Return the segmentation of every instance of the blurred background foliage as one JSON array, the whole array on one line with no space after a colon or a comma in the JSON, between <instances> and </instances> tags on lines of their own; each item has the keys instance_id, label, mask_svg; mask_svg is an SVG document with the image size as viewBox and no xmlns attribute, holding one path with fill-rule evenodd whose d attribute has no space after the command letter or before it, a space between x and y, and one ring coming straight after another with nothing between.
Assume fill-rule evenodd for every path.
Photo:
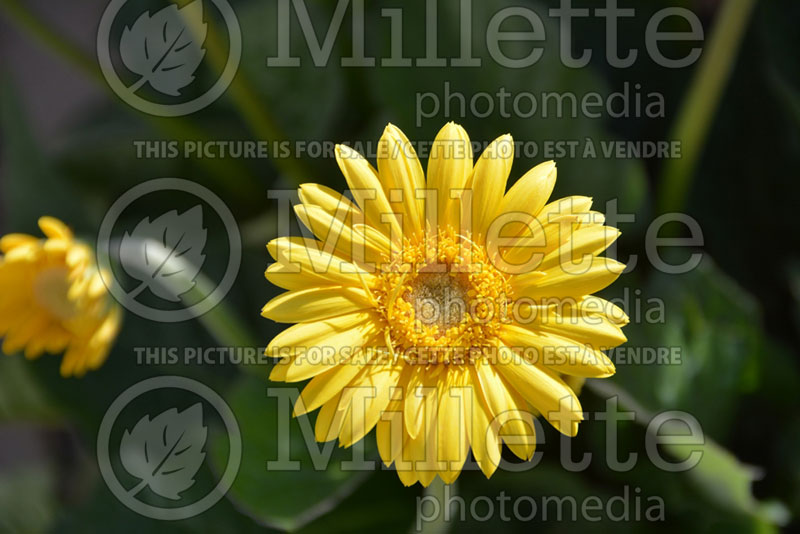
<instances>
[{"instance_id":1,"label":"blurred background foliage","mask_svg":"<svg viewBox=\"0 0 800 534\"><path fill-rule=\"evenodd\" d=\"M618 531L770 531L800 515L800 435L798 355L800 324L800 224L797 219L800 159L800 4L791 0L757 1L731 54L732 72L720 92L701 95L699 108L680 115L701 65L675 70L659 67L644 52L643 32L650 16L661 8L678 5L692 9L703 20L707 41L726 5L747 1L686 0L629 3L637 13L619 33L620 49L638 48L640 58L627 70L606 65L604 20L593 16L578 23L575 46L594 50L588 68L566 69L558 59L558 28L544 10L559 3L497 0L473 2L474 55L484 60L481 68L341 68L338 59L350 53L349 15L326 68L314 67L295 17L292 28L293 52L302 57L301 68L266 68L266 58L277 54L276 1L232 1L242 27L244 49L239 74L226 95L205 110L180 119L157 119L133 111L111 94L99 73L93 50L96 27L105 2L88 0L76 8L81 20L62 16L74 6L15 0L1 0L0 131L2 138L2 232L33 231L39 214L60 216L91 241L107 208L122 192L147 179L171 175L194 180L214 190L230 206L242 229L245 251L237 283L225 303L239 316L250 342L264 345L282 328L259 317L260 307L277 292L261 276L269 260L263 245L275 235L276 215L266 190L317 181L342 190L345 184L332 158L285 160L136 158L135 140L240 139L376 142L386 122L396 123L412 140L429 141L447 119L462 123L474 140L488 141L507 131L520 141L574 139L646 141L702 129L702 109L715 110L695 166L681 171L689 186L679 205L700 223L705 241L702 265L686 275L667 275L654 270L645 257L644 236L676 174L664 160L561 157L555 195L590 194L602 211L607 200L617 199L620 212L636 214L636 222L621 224L620 259L638 255L638 264L606 293L643 309L626 330L629 347L680 346L681 365L620 365L613 380L588 384L582 397L586 411L604 410L606 397L620 395L620 407L635 411L637 419L619 422L620 449L641 456L634 469L620 474L605 466L605 425L589 420L572 443L573 453L593 452L589 470L574 474L560 467L558 433L545 429L542 463L521 473L499 472L488 482L479 472L463 473L456 491L468 501L477 496L599 496L605 500L630 488L665 499L664 522L614 522ZM351 451L336 450L329 470L313 470L314 458L302 445L302 425L314 419L291 420L292 456L303 464L300 472L267 472L266 461L277 456L278 399L266 396L268 369L227 366L137 366L133 346L199 347L233 340L215 339L199 321L166 326L127 314L123 333L104 368L79 380L59 378L57 357L0 359L0 530L12 532L132 532L261 532L269 530L407 532L414 524L420 487L403 488L393 473L355 473L342 468ZM241 473L227 498L198 518L163 524L142 518L115 501L98 474L94 448L99 421L114 398L134 382L158 374L180 374L200 380L223 394L235 411L245 439ZM640 83L643 92L658 91L665 97L665 118L511 118L437 115L415 126L415 93L433 91L441 96L444 83L468 96L481 91L607 93ZM489 16L506 5L525 5L542 14L548 37L543 58L533 68L505 69L489 59L483 37ZM654 467L645 454L646 424L654 412L681 409L696 415L708 437L700 466L687 473L668 473ZM389 55L388 23L379 10L402 5L405 57L425 56L424 2L375 2L366 3L367 49ZM458 2L439 2L439 56L459 55ZM537 532L606 531L610 524L542 521L537 515ZM44 94L59 100L58 80L78 79L81 106L39 101ZM458 530L528 531L532 526L493 519L491 524L467 520L454 525ZM307 5L319 36L330 21L336 2L308 0ZM200 479L211 480L226 452L215 435ZM651 298L664 300L664 322L640 324ZM518 158L512 172L512 180L543 158ZM673 42L666 55L683 56L696 42ZM40 124L54 109L67 117L54 128ZM359 449L367 460L377 457L372 436ZM686 457L685 446L666 450L677 458ZM211 53L205 75L214 75Z\"/></svg>"}]
</instances>

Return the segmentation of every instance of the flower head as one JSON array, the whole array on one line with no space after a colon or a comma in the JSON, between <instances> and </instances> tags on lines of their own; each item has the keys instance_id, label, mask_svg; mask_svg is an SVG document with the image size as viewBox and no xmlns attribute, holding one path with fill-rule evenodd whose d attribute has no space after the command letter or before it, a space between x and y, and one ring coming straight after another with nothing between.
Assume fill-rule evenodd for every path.
<instances>
[{"instance_id":1,"label":"flower head","mask_svg":"<svg viewBox=\"0 0 800 534\"><path fill-rule=\"evenodd\" d=\"M0 294L0 335L4 336L2 351L9 355L23 350L27 358L36 358L43 353L64 353L61 365L61 374L81 376L88 370L96 369L103 363L120 328L121 312L118 306L110 297L87 245L75 239L71 231L60 221L51 217L41 217L38 225L45 235L44 239L25 234L9 234L0 238Z\"/></svg>"},{"instance_id":2,"label":"flower head","mask_svg":"<svg viewBox=\"0 0 800 534\"><path fill-rule=\"evenodd\" d=\"M591 294L614 282L625 266L598 255L618 237L619 231L603 225L603 215L592 211L589 197L570 197L548 203L557 176L554 162L545 162L530 170L506 191L515 149L511 137L505 134L486 147L475 164L468 134L451 122L440 131L430 150L426 177L412 145L398 128L388 125L379 144L377 169L349 147L338 145L336 155L355 202L321 185L302 184L295 212L314 237L281 237L267 244L274 261L265 277L287 291L266 304L262 315L279 322L295 323L272 340L266 353L280 359L271 374L273 380L292 382L309 380L294 408L297 415L321 408L316 421L316 438L322 442L337 438L342 446L350 446L376 427L379 454L388 466L393 463L403 483L428 485L437 474L446 482L453 482L462 469L470 451L486 477L497 469L503 443L516 455L526 460L534 454L536 419L539 414L565 435L575 435L583 414L575 391L586 377L607 377L614 373L614 365L602 351L626 341L619 327L629 320L618 307Z\"/></svg>"}]
</instances>

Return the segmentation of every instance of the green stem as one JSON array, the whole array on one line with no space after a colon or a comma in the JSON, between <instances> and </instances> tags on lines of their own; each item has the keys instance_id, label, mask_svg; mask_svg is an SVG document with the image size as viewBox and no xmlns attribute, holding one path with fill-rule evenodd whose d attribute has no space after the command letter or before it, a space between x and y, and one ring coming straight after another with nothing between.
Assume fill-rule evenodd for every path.
<instances>
[{"instance_id":1,"label":"green stem","mask_svg":"<svg viewBox=\"0 0 800 534\"><path fill-rule=\"evenodd\" d=\"M237 312L223 300L213 308L197 318L209 334L221 345L226 347L247 348L257 348L261 345L251 330L245 326L245 323ZM195 279L196 284L194 288L183 297L186 301L197 302L213 292L216 285L201 272ZM243 371L262 378L267 376L271 366L266 367L258 363L254 365L244 363L239 367Z\"/></svg>"},{"instance_id":2,"label":"green stem","mask_svg":"<svg viewBox=\"0 0 800 534\"><path fill-rule=\"evenodd\" d=\"M255 336L244 326L244 322L230 306L222 300L212 309L199 317L199 321L214 338L222 345L234 347L258 347ZM207 278L204 274L200 273L195 279L196 285L182 298L188 302L195 302L208 296L214 291L217 285Z\"/></svg>"},{"instance_id":3,"label":"green stem","mask_svg":"<svg viewBox=\"0 0 800 534\"><path fill-rule=\"evenodd\" d=\"M55 52L68 62L80 68L83 72L99 82L103 82L103 75L94 61L75 45L58 34L41 19L31 12L29 8L23 6L19 0L0 0L0 5L9 16L20 27L25 29L51 50Z\"/></svg>"},{"instance_id":4,"label":"green stem","mask_svg":"<svg viewBox=\"0 0 800 534\"><path fill-rule=\"evenodd\" d=\"M244 69L240 66L239 70L229 86L226 93L231 99L241 118L249 128L254 136L261 140L272 141L281 141L288 138L275 119L263 103L265 97L259 94L248 77ZM210 19L206 22L208 29L206 40L207 59L216 71L223 71L228 58L228 54L220 37L220 32L214 20ZM308 175L308 170L301 160L293 158L278 158L272 160L274 165L287 177L299 184L303 182Z\"/></svg>"},{"instance_id":5,"label":"green stem","mask_svg":"<svg viewBox=\"0 0 800 534\"><path fill-rule=\"evenodd\" d=\"M685 207L686 197L713 118L720 101L720 97L730 75L751 12L757 0L725 0L712 29L711 34L672 131L671 138L681 142L682 157L666 160L662 172L660 189L657 201L660 213L679 211Z\"/></svg>"},{"instance_id":6,"label":"green stem","mask_svg":"<svg viewBox=\"0 0 800 534\"><path fill-rule=\"evenodd\" d=\"M217 285L201 272L191 279L185 278L184 273L193 271L185 260L169 253L161 264L175 275L156 279L157 273L152 273L144 260L126 265L125 269L135 268L142 283L132 292L128 293L129 299L154 284L166 284L166 289L171 289L173 294L179 295L182 302L187 306L203 301L215 291ZM259 346L256 336L245 326L245 322L223 299L216 306L196 318L221 346L242 348ZM182 294L178 292L192 280L194 284L191 289ZM115 240L110 248L115 249L122 244ZM242 366L249 371L258 371L250 366ZM136 249L145 249L144 242ZM154 249L163 245L155 243ZM112 257L108 259L116 262L117 258ZM119 268L124 268L119 264L115 264Z\"/></svg>"},{"instance_id":7,"label":"green stem","mask_svg":"<svg viewBox=\"0 0 800 534\"><path fill-rule=\"evenodd\" d=\"M425 497L432 497L438 504L439 513L431 522L420 522L423 526L421 532L425 534L443 534L449 531L450 526L446 520L446 516L445 507L457 496L457 486L455 482L449 485L444 483L440 477L436 476L424 492ZM449 496L444 493L449 486ZM448 510L447 516L450 515Z\"/></svg>"}]
</instances>

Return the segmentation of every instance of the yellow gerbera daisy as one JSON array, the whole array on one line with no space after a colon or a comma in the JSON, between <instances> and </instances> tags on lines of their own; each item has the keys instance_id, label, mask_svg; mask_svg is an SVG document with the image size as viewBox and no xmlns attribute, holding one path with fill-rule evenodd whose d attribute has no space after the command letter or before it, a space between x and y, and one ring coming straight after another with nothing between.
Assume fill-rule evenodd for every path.
<instances>
[{"instance_id":1,"label":"yellow gerbera daisy","mask_svg":"<svg viewBox=\"0 0 800 534\"><path fill-rule=\"evenodd\" d=\"M267 280L288 291L268 302L262 315L278 322L296 323L272 340L266 353L281 358L270 375L272 380L292 382L310 379L294 408L296 416L320 408L314 431L319 442L338 438L342 446L351 446L376 426L379 452L387 466L393 463L403 483L429 485L437 473L448 484L461 472L470 450L482 471L489 477L498 466L503 442L519 458L530 459L535 445L534 417L540 413L559 431L574 436L583 412L574 390L585 377L605 377L614 374L614 366L602 351L626 341L619 327L629 320L618 307L590 294L611 284L625 267L616 261L597 256L618 237L618 230L603 226L603 215L590 211L591 199L577 196L547 203L557 176L554 162L542 163L525 174L506 192L514 152L512 137L503 135L488 146L474 165L471 144L462 127L450 122L438 134L429 153L426 181L420 161L405 135L393 125L387 126L379 144L377 170L348 146L337 145L336 158L356 202L320 185L302 184L295 212L316 238L280 237L267 244L274 261L266 271Z\"/></svg>"},{"instance_id":2,"label":"yellow gerbera daisy","mask_svg":"<svg viewBox=\"0 0 800 534\"><path fill-rule=\"evenodd\" d=\"M12 355L23 349L26 357L32 359L46 352L54 354L64 352L60 370L63 376L81 376L88 370L96 369L103 363L120 328L121 314L119 306L111 299L95 264L89 246L76 240L66 224L52 217L41 217L38 222L45 239L25 234L7 234L0 239L0 335L4 336L2 351Z\"/></svg>"}]
</instances>

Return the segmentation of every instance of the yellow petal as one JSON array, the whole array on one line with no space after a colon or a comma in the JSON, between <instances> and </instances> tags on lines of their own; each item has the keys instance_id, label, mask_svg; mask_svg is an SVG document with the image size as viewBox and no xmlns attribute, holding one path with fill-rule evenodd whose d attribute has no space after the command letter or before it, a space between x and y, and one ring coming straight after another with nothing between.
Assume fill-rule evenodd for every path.
<instances>
[{"instance_id":1,"label":"yellow petal","mask_svg":"<svg viewBox=\"0 0 800 534\"><path fill-rule=\"evenodd\" d=\"M507 182L512 166L514 154L514 146L512 137L506 134L493 141L483 152L475 165L471 181L472 195L472 234L475 241L480 244L484 242L487 229L501 211L501 205Z\"/></svg>"},{"instance_id":2,"label":"yellow petal","mask_svg":"<svg viewBox=\"0 0 800 534\"><path fill-rule=\"evenodd\" d=\"M535 215L539 213L551 195L556 181L556 164L552 161L546 161L532 168L515 183L504 196L500 208L500 212L520 212Z\"/></svg>"},{"instance_id":3,"label":"yellow petal","mask_svg":"<svg viewBox=\"0 0 800 534\"><path fill-rule=\"evenodd\" d=\"M491 424L497 424L499 435L509 436L506 442L510 449L521 458L527 459L531 457L535 443L535 437L531 415L522 404L515 400L502 378L498 375L494 365L489 363L486 358L479 359L472 370L473 376L473 383L480 384L480 386L484 401L491 415Z\"/></svg>"},{"instance_id":4,"label":"yellow petal","mask_svg":"<svg viewBox=\"0 0 800 534\"><path fill-rule=\"evenodd\" d=\"M602 226L606 220L605 215L600 212L590 210L580 214L579 217L579 223L578 228L584 228L590 226Z\"/></svg>"},{"instance_id":5,"label":"yellow petal","mask_svg":"<svg viewBox=\"0 0 800 534\"><path fill-rule=\"evenodd\" d=\"M357 232L343 219L330 214L320 207L309 205L300 204L295 206L296 215L303 223L323 244L323 250L336 252L343 257L357 263L373 265L390 256L390 249L378 249L374 243L381 242L375 239L371 240L367 239L365 233ZM379 233L371 227L363 227L369 232Z\"/></svg>"},{"instance_id":6,"label":"yellow petal","mask_svg":"<svg viewBox=\"0 0 800 534\"><path fill-rule=\"evenodd\" d=\"M630 322L628 315L618 306L611 302L596 296L588 295L576 303L567 310L562 310L561 314L568 315L576 314L589 316L598 315L607 319L619 326L624 326Z\"/></svg>"},{"instance_id":7,"label":"yellow petal","mask_svg":"<svg viewBox=\"0 0 800 534\"><path fill-rule=\"evenodd\" d=\"M90 345L97 347L108 347L114 340L118 334L122 324L123 315L121 308L115 305L110 310L103 320L103 321L97 329L90 340Z\"/></svg>"},{"instance_id":8,"label":"yellow petal","mask_svg":"<svg viewBox=\"0 0 800 534\"><path fill-rule=\"evenodd\" d=\"M549 316L537 323L536 327L542 330L598 348L606 348L615 347L627 341L626 337L618 325L603 316L597 315L562 315L552 312Z\"/></svg>"},{"instance_id":9,"label":"yellow petal","mask_svg":"<svg viewBox=\"0 0 800 534\"><path fill-rule=\"evenodd\" d=\"M603 257L592 257L582 262L582 266L576 267L577 274L565 272L558 267L545 271L546 275L543 277L537 274L526 274L511 277L511 283L516 295L537 299L547 297L552 298L581 297L598 291L606 287L618 278L624 269L624 265L612 259Z\"/></svg>"},{"instance_id":10,"label":"yellow petal","mask_svg":"<svg viewBox=\"0 0 800 534\"><path fill-rule=\"evenodd\" d=\"M46 339L41 333L38 335L33 337L28 343L25 348L24 354L26 359L32 360L37 358L43 354L46 348Z\"/></svg>"},{"instance_id":11,"label":"yellow petal","mask_svg":"<svg viewBox=\"0 0 800 534\"><path fill-rule=\"evenodd\" d=\"M579 214L573 213L572 209L580 209L591 204L591 200L585 197L570 197L549 204L536 216L519 212L505 213L498 216L498 221L504 222L491 229L487 238L487 250L494 255L498 250L504 263L495 265L507 274L523 274L542 269L541 264L546 257L569 241L575 232L580 229Z\"/></svg>"},{"instance_id":12,"label":"yellow petal","mask_svg":"<svg viewBox=\"0 0 800 534\"><path fill-rule=\"evenodd\" d=\"M37 238L26 234L13 233L5 235L0 238L0 252L6 253L20 245L32 245L37 242Z\"/></svg>"},{"instance_id":13,"label":"yellow petal","mask_svg":"<svg viewBox=\"0 0 800 534\"><path fill-rule=\"evenodd\" d=\"M19 323L9 330L3 341L2 348L3 352L7 354L14 354L24 348L26 344L46 328L49 322L48 316L43 313L30 313L28 319Z\"/></svg>"},{"instance_id":14,"label":"yellow petal","mask_svg":"<svg viewBox=\"0 0 800 534\"><path fill-rule=\"evenodd\" d=\"M531 403L556 429L565 434L573 436L577 433L578 422L583 419L581 406L573 391L551 374L527 362L518 354L504 346L499 346L499 360L494 366L507 380L509 384L527 401Z\"/></svg>"},{"instance_id":15,"label":"yellow petal","mask_svg":"<svg viewBox=\"0 0 800 534\"><path fill-rule=\"evenodd\" d=\"M47 216L39 217L38 224L42 231L47 237L55 239L72 240L74 236L71 230L61 221L53 217Z\"/></svg>"},{"instance_id":16,"label":"yellow petal","mask_svg":"<svg viewBox=\"0 0 800 534\"><path fill-rule=\"evenodd\" d=\"M72 344L65 352L62 358L60 369L60 373L62 377L68 377L72 375L81 376L83 367L82 356L82 351L83 347Z\"/></svg>"},{"instance_id":17,"label":"yellow petal","mask_svg":"<svg viewBox=\"0 0 800 534\"><path fill-rule=\"evenodd\" d=\"M436 440L437 428L437 401L439 397L435 394L431 396L432 402L427 401L422 432L414 439L409 441L406 449L409 453L409 460L413 462L414 474L425 488L432 482L439 470L444 466L437 458L437 444Z\"/></svg>"},{"instance_id":18,"label":"yellow petal","mask_svg":"<svg viewBox=\"0 0 800 534\"><path fill-rule=\"evenodd\" d=\"M463 385L459 375L461 371L447 370L442 376L439 391L437 422L437 459L445 463L439 474L445 483L452 483L459 475L465 462L469 450L467 437L466 422L464 418L465 410L463 406L466 396L471 394Z\"/></svg>"},{"instance_id":19,"label":"yellow petal","mask_svg":"<svg viewBox=\"0 0 800 534\"><path fill-rule=\"evenodd\" d=\"M418 453L419 447L424 445L424 437L413 438L407 436L402 446L401 457L395 459L395 467L397 474L404 486L411 486L419 481L419 477L416 467L421 464L421 460L414 459Z\"/></svg>"},{"instance_id":20,"label":"yellow petal","mask_svg":"<svg viewBox=\"0 0 800 534\"><path fill-rule=\"evenodd\" d=\"M339 399L340 395L338 395L323 405L317 416L315 427L315 439L319 442L326 442L334 439L339 434L345 413L339 409Z\"/></svg>"},{"instance_id":21,"label":"yellow petal","mask_svg":"<svg viewBox=\"0 0 800 534\"><path fill-rule=\"evenodd\" d=\"M424 229L424 206L422 198L417 198L417 192L422 193L425 187L425 179L422 167L413 146L400 129L390 123L385 129L378 146L377 163L380 177L390 201L394 204L393 196L399 196L401 201L396 203L402 208L404 228L408 229L412 233L421 233Z\"/></svg>"},{"instance_id":22,"label":"yellow petal","mask_svg":"<svg viewBox=\"0 0 800 534\"><path fill-rule=\"evenodd\" d=\"M523 353L529 361L538 365L547 367L558 372L576 376L589 377L608 377L615 373L614 365L606 355L599 350L567 338L542 332L536 332L516 325L503 325L499 336L506 346L516 349L530 349Z\"/></svg>"},{"instance_id":23,"label":"yellow petal","mask_svg":"<svg viewBox=\"0 0 800 534\"><path fill-rule=\"evenodd\" d=\"M404 418L406 431L412 438L416 438L423 425L424 413L424 408L431 400L435 393L435 376L431 376L426 370L424 366L414 365L409 368L405 394Z\"/></svg>"},{"instance_id":24,"label":"yellow petal","mask_svg":"<svg viewBox=\"0 0 800 534\"><path fill-rule=\"evenodd\" d=\"M336 158L340 168L357 203L365 215L367 220L372 226L390 237L393 241L401 238L401 229L393 212L389 201L385 193L377 173L362 155L345 145L336 145Z\"/></svg>"},{"instance_id":25,"label":"yellow petal","mask_svg":"<svg viewBox=\"0 0 800 534\"><path fill-rule=\"evenodd\" d=\"M87 290L89 298L95 299L99 298L103 296L107 293L107 289L104 281L102 277L98 271L91 276L90 281Z\"/></svg>"},{"instance_id":26,"label":"yellow petal","mask_svg":"<svg viewBox=\"0 0 800 534\"><path fill-rule=\"evenodd\" d=\"M66 255L66 263L71 268L75 268L83 266L91 260L91 251L84 243L77 243L72 245Z\"/></svg>"},{"instance_id":27,"label":"yellow petal","mask_svg":"<svg viewBox=\"0 0 800 534\"><path fill-rule=\"evenodd\" d=\"M576 263L584 259L588 255L597 255L605 250L618 238L621 233L617 228L595 225L576 230L566 242L557 249L552 251L545 256L537 269L544 271L565 263ZM570 269L567 264L564 269Z\"/></svg>"},{"instance_id":28,"label":"yellow petal","mask_svg":"<svg viewBox=\"0 0 800 534\"><path fill-rule=\"evenodd\" d=\"M346 360L358 351L377 331L377 318L374 314L361 312L310 323L301 323L288 328L276 336L267 347L266 353L273 357L289 358L285 380L290 382L304 380L330 369Z\"/></svg>"},{"instance_id":29,"label":"yellow petal","mask_svg":"<svg viewBox=\"0 0 800 534\"><path fill-rule=\"evenodd\" d=\"M3 262L7 264L33 262L42 255L42 249L36 241L32 243L20 244L7 252L3 257Z\"/></svg>"},{"instance_id":30,"label":"yellow petal","mask_svg":"<svg viewBox=\"0 0 800 534\"><path fill-rule=\"evenodd\" d=\"M348 447L362 439L378 423L381 414L386 408L395 395L401 393L396 387L403 368L402 364L397 364L389 358L381 362L374 362L366 366L357 377L353 380L349 389L353 394L349 401L350 405L344 420L339 436L341 446Z\"/></svg>"},{"instance_id":31,"label":"yellow petal","mask_svg":"<svg viewBox=\"0 0 800 534\"><path fill-rule=\"evenodd\" d=\"M510 409L509 416L519 421L517 427L505 423L498 432L500 437L512 453L522 460L530 460L535 452L536 445L535 418L538 415L525 399L512 387L507 386Z\"/></svg>"},{"instance_id":32,"label":"yellow petal","mask_svg":"<svg viewBox=\"0 0 800 534\"><path fill-rule=\"evenodd\" d=\"M491 477L498 467L501 460L501 442L498 434L499 428L498 422L492 417L481 396L478 384L471 384L470 390L471 398L471 403L465 404L465 420L468 424L467 429L469 441L476 461L480 468L487 478Z\"/></svg>"},{"instance_id":33,"label":"yellow petal","mask_svg":"<svg viewBox=\"0 0 800 534\"><path fill-rule=\"evenodd\" d=\"M307 183L299 186L298 191L298 196L303 204L317 206L321 208L331 215L342 219L351 224L357 222L363 222L364 219L363 214L349 199L330 188L319 184Z\"/></svg>"},{"instance_id":34,"label":"yellow petal","mask_svg":"<svg viewBox=\"0 0 800 534\"><path fill-rule=\"evenodd\" d=\"M54 325L49 330L46 336L45 336L47 340L45 350L52 354L56 354L64 350L70 342L70 334L60 327L61 326Z\"/></svg>"},{"instance_id":35,"label":"yellow petal","mask_svg":"<svg viewBox=\"0 0 800 534\"><path fill-rule=\"evenodd\" d=\"M352 313L374 307L370 297L363 289L350 287L335 286L324 288L314 288L303 290L286 292L270 300L262 309L262 316L277 322L291 323L315 321Z\"/></svg>"},{"instance_id":36,"label":"yellow petal","mask_svg":"<svg viewBox=\"0 0 800 534\"><path fill-rule=\"evenodd\" d=\"M439 131L431 147L427 170L427 185L429 190L428 194L436 194L436 212L432 210L433 206L426 206L426 214L428 225L432 230L438 227L444 228L449 225L455 229L459 229L460 199L462 191L466 186L473 169L473 156L469 137L462 127L450 121ZM435 220L431 220L431 215L435 215Z\"/></svg>"},{"instance_id":37,"label":"yellow petal","mask_svg":"<svg viewBox=\"0 0 800 534\"><path fill-rule=\"evenodd\" d=\"M400 246L395 250L392 249L392 245L388 238L370 226L365 224L357 224L359 223L353 225L353 231L363 237L367 245L373 249L379 251L388 251L388 255L384 255L382 259L391 258L393 253L401 251Z\"/></svg>"},{"instance_id":38,"label":"yellow petal","mask_svg":"<svg viewBox=\"0 0 800 534\"><path fill-rule=\"evenodd\" d=\"M312 378L303 390L294 409L294 415L298 416L313 411L327 402L337 395L341 395L343 389L348 386L351 382L369 363L364 356L356 355L356 357Z\"/></svg>"},{"instance_id":39,"label":"yellow petal","mask_svg":"<svg viewBox=\"0 0 800 534\"><path fill-rule=\"evenodd\" d=\"M338 285L362 287L366 285L371 288L374 283L374 275L367 270L367 266L357 265L324 249L322 244L314 240L295 237L281 237L271 241L267 246L270 253L278 262L267 269L265 276L275 285L288 289L306 288L310 285Z\"/></svg>"},{"instance_id":40,"label":"yellow petal","mask_svg":"<svg viewBox=\"0 0 800 534\"><path fill-rule=\"evenodd\" d=\"M382 460L388 468L402 452L402 447L405 435L403 429L403 416L402 411L403 401L402 397L392 400L386 409L382 414L376 426L376 439L378 450Z\"/></svg>"},{"instance_id":41,"label":"yellow petal","mask_svg":"<svg viewBox=\"0 0 800 534\"><path fill-rule=\"evenodd\" d=\"M580 196L568 196L549 203L544 206L534 215L544 224L551 222L560 216L575 214L584 214L590 211L592 200L590 197Z\"/></svg>"}]
</instances>

